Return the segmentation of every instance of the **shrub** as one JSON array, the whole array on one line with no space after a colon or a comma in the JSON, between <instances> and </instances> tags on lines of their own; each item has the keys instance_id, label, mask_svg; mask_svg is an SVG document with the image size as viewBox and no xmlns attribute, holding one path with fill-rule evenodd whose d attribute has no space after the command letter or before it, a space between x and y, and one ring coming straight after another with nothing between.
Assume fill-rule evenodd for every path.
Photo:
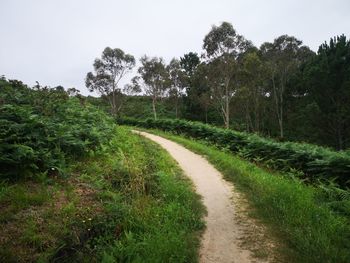
<instances>
[{"instance_id":1,"label":"shrub","mask_svg":"<svg viewBox=\"0 0 350 263\"><path fill-rule=\"evenodd\" d=\"M9 82L1 80L0 85L0 179L18 179L26 177L30 177L39 172L53 173L57 174L64 171L66 162L75 159L86 156L91 151L97 150L111 138L115 125L112 119L91 105L82 105L77 98L69 98L64 91L46 88L30 89L19 82Z\"/></svg>"},{"instance_id":2,"label":"shrub","mask_svg":"<svg viewBox=\"0 0 350 263\"><path fill-rule=\"evenodd\" d=\"M156 120L152 119L141 120L128 118L117 119L117 123L142 127L147 128L154 128L172 132L207 141L220 147L229 149L231 152L236 153L248 160L262 162L274 169L288 172L292 170L297 170L303 173L303 179L314 182L319 180L323 181L327 180L331 180L346 189L350 184L350 155L344 152L336 152L324 147L304 143L278 142L271 139L263 138L256 135L218 128L206 124L176 119L175 120L165 119Z\"/></svg>"}]
</instances>

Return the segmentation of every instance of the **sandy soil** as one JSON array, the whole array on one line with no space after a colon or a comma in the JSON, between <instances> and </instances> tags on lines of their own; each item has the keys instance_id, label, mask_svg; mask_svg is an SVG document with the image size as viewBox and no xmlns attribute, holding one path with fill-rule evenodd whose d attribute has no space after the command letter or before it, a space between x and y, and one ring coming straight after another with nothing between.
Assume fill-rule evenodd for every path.
<instances>
[{"instance_id":1,"label":"sandy soil","mask_svg":"<svg viewBox=\"0 0 350 263\"><path fill-rule=\"evenodd\" d=\"M237 199L239 195L234 189L233 185L223 179L221 174L203 157L188 150L182 146L171 141L155 135L143 132L137 132L159 144L169 152L172 157L176 160L185 173L194 183L197 193L202 196L203 202L207 209L207 215L205 219L207 227L202 238L200 253L200 262L206 263L208 262L225 263L229 263L233 262L238 263L265 261L267 260L260 260L253 256L251 250L242 248L242 240L244 240L246 232L242 223L242 215L237 216L237 210L241 213L242 208L236 210L234 206L238 204ZM248 222L243 218L244 223Z\"/></svg>"}]
</instances>

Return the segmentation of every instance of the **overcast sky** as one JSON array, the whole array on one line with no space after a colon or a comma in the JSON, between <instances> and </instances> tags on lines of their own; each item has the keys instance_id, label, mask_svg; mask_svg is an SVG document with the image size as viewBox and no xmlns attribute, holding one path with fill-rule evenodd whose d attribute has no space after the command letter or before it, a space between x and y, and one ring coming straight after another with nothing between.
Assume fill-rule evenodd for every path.
<instances>
[{"instance_id":1,"label":"overcast sky","mask_svg":"<svg viewBox=\"0 0 350 263\"><path fill-rule=\"evenodd\" d=\"M167 62L173 57L179 57L191 51L201 53L203 39L213 25L219 25L223 20L232 23L237 32L253 42L257 46L267 41L271 41L278 36L284 34L294 35L315 51L321 43L335 35L344 34L350 37L350 0L205 0L83 0L0 0L0 74L10 79L19 79L32 86L37 80L42 85L54 86L61 85L66 88L76 87L85 95L89 94L83 84L87 72L92 70L92 64L95 58L100 56L105 47L120 48L138 59L144 54L163 57Z\"/></svg>"}]
</instances>

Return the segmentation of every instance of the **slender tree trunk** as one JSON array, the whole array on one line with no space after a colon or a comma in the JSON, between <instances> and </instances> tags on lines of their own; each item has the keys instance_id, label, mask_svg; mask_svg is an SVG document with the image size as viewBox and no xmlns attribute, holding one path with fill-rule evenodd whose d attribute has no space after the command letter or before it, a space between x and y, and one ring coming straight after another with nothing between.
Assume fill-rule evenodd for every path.
<instances>
[{"instance_id":1,"label":"slender tree trunk","mask_svg":"<svg viewBox=\"0 0 350 263\"><path fill-rule=\"evenodd\" d=\"M284 137L283 124L283 85L281 82L282 90L278 90L276 86L274 75L272 77L273 88L274 92L274 97L276 109L277 118L280 132L280 138L282 138Z\"/></svg>"},{"instance_id":2,"label":"slender tree trunk","mask_svg":"<svg viewBox=\"0 0 350 263\"><path fill-rule=\"evenodd\" d=\"M229 122L230 120L229 115L230 117L229 112L229 95L228 88L228 84L227 82L225 89L225 96L226 94L225 102L226 110L225 108L226 113L225 115L226 119L225 123L225 127L228 129L230 124Z\"/></svg>"},{"instance_id":3,"label":"slender tree trunk","mask_svg":"<svg viewBox=\"0 0 350 263\"><path fill-rule=\"evenodd\" d=\"M107 98L111 108L111 112L112 116L114 116L114 112L113 99L110 95L107 95Z\"/></svg>"},{"instance_id":4,"label":"slender tree trunk","mask_svg":"<svg viewBox=\"0 0 350 263\"><path fill-rule=\"evenodd\" d=\"M154 97L152 100L152 105L154 117L155 120L157 120L156 104L156 100Z\"/></svg>"},{"instance_id":5,"label":"slender tree trunk","mask_svg":"<svg viewBox=\"0 0 350 263\"><path fill-rule=\"evenodd\" d=\"M280 132L280 138L284 138L284 131L283 126L283 122L282 118L279 122Z\"/></svg>"},{"instance_id":6,"label":"slender tree trunk","mask_svg":"<svg viewBox=\"0 0 350 263\"><path fill-rule=\"evenodd\" d=\"M177 120L178 117L178 99L176 96L175 107L175 116Z\"/></svg>"},{"instance_id":7,"label":"slender tree trunk","mask_svg":"<svg viewBox=\"0 0 350 263\"><path fill-rule=\"evenodd\" d=\"M260 111L259 94L259 89L256 89L255 92L254 96L255 96L254 114L254 128L255 132L260 133L260 114L259 109Z\"/></svg>"},{"instance_id":8,"label":"slender tree trunk","mask_svg":"<svg viewBox=\"0 0 350 263\"><path fill-rule=\"evenodd\" d=\"M283 111L283 100L284 86L283 81L282 79L280 94L279 93L280 97L280 101L279 105L280 109L280 137L283 138L284 138L284 133L283 116L284 112Z\"/></svg>"}]
</instances>

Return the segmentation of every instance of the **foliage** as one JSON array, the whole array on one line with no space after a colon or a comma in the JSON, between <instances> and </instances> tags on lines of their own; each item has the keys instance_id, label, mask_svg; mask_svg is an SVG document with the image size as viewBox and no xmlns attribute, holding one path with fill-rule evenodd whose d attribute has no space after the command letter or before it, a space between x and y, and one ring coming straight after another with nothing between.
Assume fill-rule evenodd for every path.
<instances>
[{"instance_id":1,"label":"foliage","mask_svg":"<svg viewBox=\"0 0 350 263\"><path fill-rule=\"evenodd\" d=\"M222 116L226 128L229 128L230 122L230 103L235 94L237 89L241 85L237 78L239 69L239 61L241 56L250 49L252 48L252 43L244 38L242 35L237 34L235 30L231 24L227 22L223 22L219 27L213 26L210 32L205 37L203 43L203 49L205 50L207 59L207 65L209 68L207 77L212 96L216 103L218 110Z\"/></svg>"},{"instance_id":2,"label":"foliage","mask_svg":"<svg viewBox=\"0 0 350 263\"><path fill-rule=\"evenodd\" d=\"M196 67L200 64L200 59L197 53L192 52L188 52L190 53L184 54L184 56L180 58L180 64L183 69L188 77L191 77L195 71Z\"/></svg>"},{"instance_id":3,"label":"foliage","mask_svg":"<svg viewBox=\"0 0 350 263\"><path fill-rule=\"evenodd\" d=\"M99 58L95 59L93 66L94 68L95 74L91 72L87 73L85 81L86 87L91 91L97 91L102 95L107 97L111 107L111 111L112 115L116 115L120 108L121 104L120 99L121 94L121 90L118 86L121 79L129 72L130 72L135 65L135 58L129 54L125 54L122 50L117 48L113 49L107 46L104 50L100 60Z\"/></svg>"},{"instance_id":4,"label":"foliage","mask_svg":"<svg viewBox=\"0 0 350 263\"><path fill-rule=\"evenodd\" d=\"M193 122L182 120L174 120L166 119L154 120L150 119L142 120L126 118L117 120L121 124L134 125L146 128L155 128L189 136L193 138L205 140L220 147L225 148L233 152L238 154L248 160L264 163L272 168L284 171L289 171L293 169L303 172L302 178L307 181L328 180L334 180L342 187L348 187L350 182L349 180L350 170L350 159L347 154L333 151L322 147L306 144L287 142L279 142L252 134L243 133L232 130L226 130L197 122Z\"/></svg>"},{"instance_id":5,"label":"foliage","mask_svg":"<svg viewBox=\"0 0 350 263\"><path fill-rule=\"evenodd\" d=\"M277 248L282 255L282 259L277 262L321 262L344 263L350 261L350 249L349 245L350 235L349 219L350 209L350 192L331 186L320 185L314 186L306 185L293 177L267 171L238 157L208 145L206 141L193 140L163 132L155 131L157 133L181 144L195 152L206 156L211 163L224 175L227 180L234 182L236 187L244 193L255 209L249 213L253 216L261 220L266 224L273 234L277 234L278 242Z\"/></svg>"},{"instance_id":6,"label":"foliage","mask_svg":"<svg viewBox=\"0 0 350 263\"><path fill-rule=\"evenodd\" d=\"M260 51L265 62L267 77L269 80L270 87L268 91L272 96L275 106L274 110L276 114L280 131L280 137L284 138L284 125L285 95L289 79L297 72L298 68L310 58L314 53L306 46L302 46L302 42L294 37L286 35L283 35L275 39L273 43L269 43L267 42L261 45Z\"/></svg>"},{"instance_id":7,"label":"foliage","mask_svg":"<svg viewBox=\"0 0 350 263\"><path fill-rule=\"evenodd\" d=\"M167 153L158 146L137 135L133 135L130 130L116 126L110 117L87 103L81 104L78 98L69 98L64 91L39 87L35 91L18 82L1 82L1 132L7 136L1 138L1 149L7 158L1 156L0 205L2 212L0 218L0 262L193 262L197 262L199 242L199 234L204 225L201 219L204 211L199 198L193 191L191 183L182 175L180 170ZM19 154L19 150L10 152L3 150L3 146L29 149L25 156ZM56 170L51 170L52 163L69 172L63 177L58 175ZM13 181L14 177L23 180Z\"/></svg>"},{"instance_id":8,"label":"foliage","mask_svg":"<svg viewBox=\"0 0 350 263\"><path fill-rule=\"evenodd\" d=\"M253 132L282 140L303 141L332 147L341 150L349 149L350 127L349 120L350 113L349 102L349 42L344 35L332 38L329 43L322 44L316 54L295 37L284 34L271 41L263 43L260 48L254 47L252 43L237 33L230 22L224 22L219 25L214 25L205 36L203 40L203 54L199 57L196 53L190 52L180 57L181 70L172 70L170 82L163 70L155 74L163 80L161 99L156 100L154 95L148 94L156 103L157 108L168 108L169 117L177 117L219 125L223 125L240 131ZM140 76L136 76L129 87L136 87L140 91L140 85L136 83ZM124 116L135 117L134 110L122 112ZM127 101L133 103L139 100L129 96ZM167 69L171 68L172 61L167 65L162 61Z\"/></svg>"},{"instance_id":9,"label":"foliage","mask_svg":"<svg viewBox=\"0 0 350 263\"><path fill-rule=\"evenodd\" d=\"M320 46L317 55L304 66L302 70L302 74L299 76L303 92L307 93L308 101L308 105L316 105L318 114L315 117L314 124L323 141L328 142L332 145L341 150L349 147L350 123L350 41L343 35L330 40L329 44L325 43Z\"/></svg>"},{"instance_id":10,"label":"foliage","mask_svg":"<svg viewBox=\"0 0 350 263\"><path fill-rule=\"evenodd\" d=\"M175 118L179 118L179 105L181 97L184 93L184 90L186 86L186 76L184 72L182 71L180 61L174 58L170 61L170 62L168 66L166 68L168 72L169 76L169 86L168 95L171 100L174 101L173 106L174 104L175 112Z\"/></svg>"},{"instance_id":11,"label":"foliage","mask_svg":"<svg viewBox=\"0 0 350 263\"><path fill-rule=\"evenodd\" d=\"M39 172L44 172L50 174L59 174L64 172L67 161L88 156L90 151L97 150L111 138L114 125L111 118L107 117L106 114L87 104L82 104L77 97L69 97L64 91L42 87L31 89L18 82L1 81L0 86L0 164L1 178L11 180L34 176Z\"/></svg>"},{"instance_id":12,"label":"foliage","mask_svg":"<svg viewBox=\"0 0 350 263\"><path fill-rule=\"evenodd\" d=\"M144 92L152 98L152 107L154 119L157 119L157 101L165 95L167 89L170 85L169 80L169 73L166 68L166 66L162 58L155 57L151 58L147 57L148 56L144 56L140 59L141 65L138 70L139 76L132 80L134 81L136 86L140 86Z\"/></svg>"}]
</instances>

